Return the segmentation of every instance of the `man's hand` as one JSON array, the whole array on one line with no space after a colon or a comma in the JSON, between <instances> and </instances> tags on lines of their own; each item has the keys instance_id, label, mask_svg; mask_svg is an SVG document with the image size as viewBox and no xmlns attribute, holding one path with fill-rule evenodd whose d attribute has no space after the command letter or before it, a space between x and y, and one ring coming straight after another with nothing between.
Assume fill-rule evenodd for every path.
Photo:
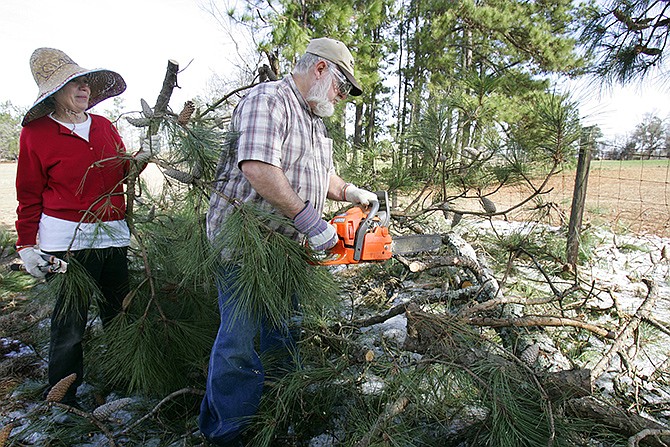
<instances>
[{"instance_id":1,"label":"man's hand","mask_svg":"<svg viewBox=\"0 0 670 447\"><path fill-rule=\"evenodd\" d=\"M65 273L67 269L67 263L60 259L42 252L42 251L32 246L22 248L17 252L24 264L26 271L38 279L44 279L47 273Z\"/></svg>"},{"instance_id":2,"label":"man's hand","mask_svg":"<svg viewBox=\"0 0 670 447\"><path fill-rule=\"evenodd\" d=\"M316 211L309 201L307 201L304 208L294 217L294 224L297 230L306 236L310 247L315 251L324 251L334 247L337 242L338 238L335 228L324 220L320 218Z\"/></svg>"},{"instance_id":3,"label":"man's hand","mask_svg":"<svg viewBox=\"0 0 670 447\"><path fill-rule=\"evenodd\" d=\"M366 206L370 204L370 202L379 200L376 194L372 192L359 188L353 184L349 184L345 187L343 196L345 200L354 204L360 204Z\"/></svg>"}]
</instances>

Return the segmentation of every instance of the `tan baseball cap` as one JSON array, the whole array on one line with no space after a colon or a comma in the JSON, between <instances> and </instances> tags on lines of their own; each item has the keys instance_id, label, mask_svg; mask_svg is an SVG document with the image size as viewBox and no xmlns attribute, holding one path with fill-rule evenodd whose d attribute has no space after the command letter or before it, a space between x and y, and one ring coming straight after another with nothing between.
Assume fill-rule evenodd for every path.
<instances>
[{"instance_id":1,"label":"tan baseball cap","mask_svg":"<svg viewBox=\"0 0 670 447\"><path fill-rule=\"evenodd\" d=\"M354 76L354 60L351 53L343 42L333 39L324 37L311 40L307 47L306 52L322 57L336 64L343 72L353 87L349 95L356 96L361 95L362 90L358 82Z\"/></svg>"}]
</instances>

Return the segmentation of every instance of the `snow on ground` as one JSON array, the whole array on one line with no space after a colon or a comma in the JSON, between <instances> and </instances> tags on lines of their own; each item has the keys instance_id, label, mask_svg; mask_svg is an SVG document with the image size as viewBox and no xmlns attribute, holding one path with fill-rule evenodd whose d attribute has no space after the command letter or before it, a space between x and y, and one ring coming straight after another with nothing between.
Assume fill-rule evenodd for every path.
<instances>
[{"instance_id":1,"label":"snow on ground","mask_svg":"<svg viewBox=\"0 0 670 447\"><path fill-rule=\"evenodd\" d=\"M652 316L660 323L670 328L670 239L653 236L617 235L599 229L590 243L588 265L578 267L580 275L587 282L592 282L594 292L587 305L598 310L615 310L630 316L634 314L648 293L647 287L641 280L645 278L653 281L657 287L657 302ZM670 390L662 388L650 380L644 380L654 374L668 358L668 334L662 334L649 340L640 348L641 355L635 356L635 374L621 374L625 369L617 357L596 383L596 388L605 395L614 395L622 390L629 389L631 393L638 393L641 401L656 407L670 404ZM404 315L399 315L384 322L362 330L358 341L375 357L385 355L379 342L399 348L403 345L406 335L406 319ZM499 221L482 221L459 225L454 232L467 236L494 228L498 234L521 233L538 230L560 232L558 228L523 223ZM32 350L15 340L0 337L0 345L8 358L32 354ZM384 387L383 380L373 374L368 374L363 382L363 393L379 393ZM591 336L589 340L598 357L606 351L608 343ZM309 446L322 447L332 445L332 438L326 434L313 438ZM3 423L9 420L20 420L25 416L16 411L3 417ZM349 267L332 268L333 274L339 274ZM583 366L590 366L597 357L592 357ZM554 348L548 344L540 349L548 351ZM397 296L394 303L406 298ZM95 439L90 446L101 440ZM29 406L25 412L32 411ZM146 445L152 445L148 439ZM618 332L621 328L613 327ZM670 413L663 416L670 418Z\"/></svg>"}]
</instances>

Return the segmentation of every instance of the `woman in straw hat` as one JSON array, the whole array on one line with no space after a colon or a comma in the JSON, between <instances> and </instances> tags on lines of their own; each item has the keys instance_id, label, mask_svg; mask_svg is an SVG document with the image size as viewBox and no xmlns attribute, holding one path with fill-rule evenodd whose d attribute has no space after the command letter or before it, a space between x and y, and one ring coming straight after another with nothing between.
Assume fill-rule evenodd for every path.
<instances>
[{"instance_id":1,"label":"woman in straw hat","mask_svg":"<svg viewBox=\"0 0 670 447\"><path fill-rule=\"evenodd\" d=\"M125 90L126 84L120 75L110 70L82 68L60 50L40 47L30 57L30 68L39 89L38 98L23 119L16 180L18 202L16 228L18 234L17 249L27 271L36 278L52 280L56 272L64 273L68 265L61 260L76 262L84 267L99 287L100 295L98 306L104 326L120 311L122 301L128 290L128 270L126 254L130 236L125 219L125 198L123 185L128 173L128 159L121 137L111 121L86 111L105 99L118 95ZM83 357L82 342L87 321L89 298L58 295L52 317L48 372L49 388L75 372L77 379L61 402L77 406L76 391L83 377Z\"/></svg>"}]
</instances>

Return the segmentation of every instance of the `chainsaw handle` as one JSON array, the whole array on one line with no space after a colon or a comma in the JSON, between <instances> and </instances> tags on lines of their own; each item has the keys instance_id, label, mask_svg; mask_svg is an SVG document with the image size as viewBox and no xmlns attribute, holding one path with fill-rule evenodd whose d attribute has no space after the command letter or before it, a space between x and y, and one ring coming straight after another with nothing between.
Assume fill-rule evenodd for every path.
<instances>
[{"instance_id":1,"label":"chainsaw handle","mask_svg":"<svg viewBox=\"0 0 670 447\"><path fill-rule=\"evenodd\" d=\"M370 222L375 218L379 210L380 206L379 200L370 201L370 209L366 217L362 222L359 227L356 231L354 242L354 260L359 262L361 258L363 245L365 236L370 226Z\"/></svg>"}]
</instances>

